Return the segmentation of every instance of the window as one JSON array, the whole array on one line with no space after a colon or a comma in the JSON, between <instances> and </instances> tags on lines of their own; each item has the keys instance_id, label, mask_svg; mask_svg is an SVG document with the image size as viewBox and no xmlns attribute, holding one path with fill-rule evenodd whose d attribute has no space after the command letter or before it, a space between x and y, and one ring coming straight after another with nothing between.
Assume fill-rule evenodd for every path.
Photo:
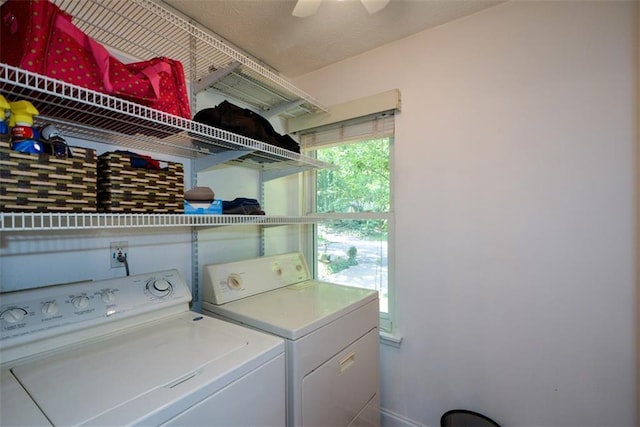
<instances>
[{"instance_id":1,"label":"window","mask_svg":"<svg viewBox=\"0 0 640 427\"><path fill-rule=\"evenodd\" d=\"M392 266L393 218L391 190L394 118L392 114L386 113L308 131L301 135L301 146L306 154L336 166L307 173L305 189L310 192L308 212L326 217L326 220L314 226L310 246L310 265L317 279L346 285L378 290L380 299L381 328L391 330L393 309Z\"/></svg>"}]
</instances>

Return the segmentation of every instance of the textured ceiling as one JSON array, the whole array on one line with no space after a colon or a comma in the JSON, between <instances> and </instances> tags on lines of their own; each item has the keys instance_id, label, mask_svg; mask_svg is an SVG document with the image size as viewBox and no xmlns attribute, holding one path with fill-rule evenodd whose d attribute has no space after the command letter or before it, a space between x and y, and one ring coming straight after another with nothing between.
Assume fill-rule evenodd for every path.
<instances>
[{"instance_id":1,"label":"textured ceiling","mask_svg":"<svg viewBox=\"0 0 640 427\"><path fill-rule=\"evenodd\" d=\"M297 0L162 0L167 4L210 30L231 44L287 77L294 78L413 34L477 12L500 3L504 1L468 0L391 0L385 9L375 14L369 15L359 0L323 0L316 14L306 18L296 18L291 13Z\"/></svg>"}]
</instances>

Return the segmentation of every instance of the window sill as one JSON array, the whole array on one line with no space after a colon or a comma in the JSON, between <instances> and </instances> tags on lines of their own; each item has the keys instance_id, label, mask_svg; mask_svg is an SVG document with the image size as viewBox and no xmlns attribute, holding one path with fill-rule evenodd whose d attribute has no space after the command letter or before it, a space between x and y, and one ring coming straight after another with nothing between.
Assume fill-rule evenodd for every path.
<instances>
[{"instance_id":1,"label":"window sill","mask_svg":"<svg viewBox=\"0 0 640 427\"><path fill-rule=\"evenodd\" d=\"M391 333L386 331L380 330L379 333L380 339L380 343L391 347L400 348L403 337L399 335Z\"/></svg>"}]
</instances>

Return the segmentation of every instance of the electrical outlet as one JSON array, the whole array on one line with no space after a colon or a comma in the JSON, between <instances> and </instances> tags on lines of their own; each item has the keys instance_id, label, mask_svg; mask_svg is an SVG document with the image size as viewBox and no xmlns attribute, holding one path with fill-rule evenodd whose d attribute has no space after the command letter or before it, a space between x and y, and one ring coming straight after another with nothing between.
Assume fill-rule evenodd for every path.
<instances>
[{"instance_id":1,"label":"electrical outlet","mask_svg":"<svg viewBox=\"0 0 640 427\"><path fill-rule=\"evenodd\" d=\"M124 267L124 263L118 261L118 257L121 255L127 258L128 254L128 241L120 241L118 242L111 242L110 247L110 262L111 268L115 268Z\"/></svg>"}]
</instances>

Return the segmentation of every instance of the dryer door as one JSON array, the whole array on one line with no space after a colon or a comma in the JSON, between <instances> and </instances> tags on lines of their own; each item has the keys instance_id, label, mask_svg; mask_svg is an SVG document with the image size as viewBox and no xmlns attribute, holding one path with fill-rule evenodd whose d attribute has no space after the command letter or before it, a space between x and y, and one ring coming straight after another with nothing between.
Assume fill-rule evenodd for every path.
<instances>
[{"instance_id":1,"label":"dryer door","mask_svg":"<svg viewBox=\"0 0 640 427\"><path fill-rule=\"evenodd\" d=\"M347 426L377 393L379 385L379 344L378 329L373 329L362 337L305 377L302 382L302 423L305 427L316 426Z\"/></svg>"}]
</instances>

